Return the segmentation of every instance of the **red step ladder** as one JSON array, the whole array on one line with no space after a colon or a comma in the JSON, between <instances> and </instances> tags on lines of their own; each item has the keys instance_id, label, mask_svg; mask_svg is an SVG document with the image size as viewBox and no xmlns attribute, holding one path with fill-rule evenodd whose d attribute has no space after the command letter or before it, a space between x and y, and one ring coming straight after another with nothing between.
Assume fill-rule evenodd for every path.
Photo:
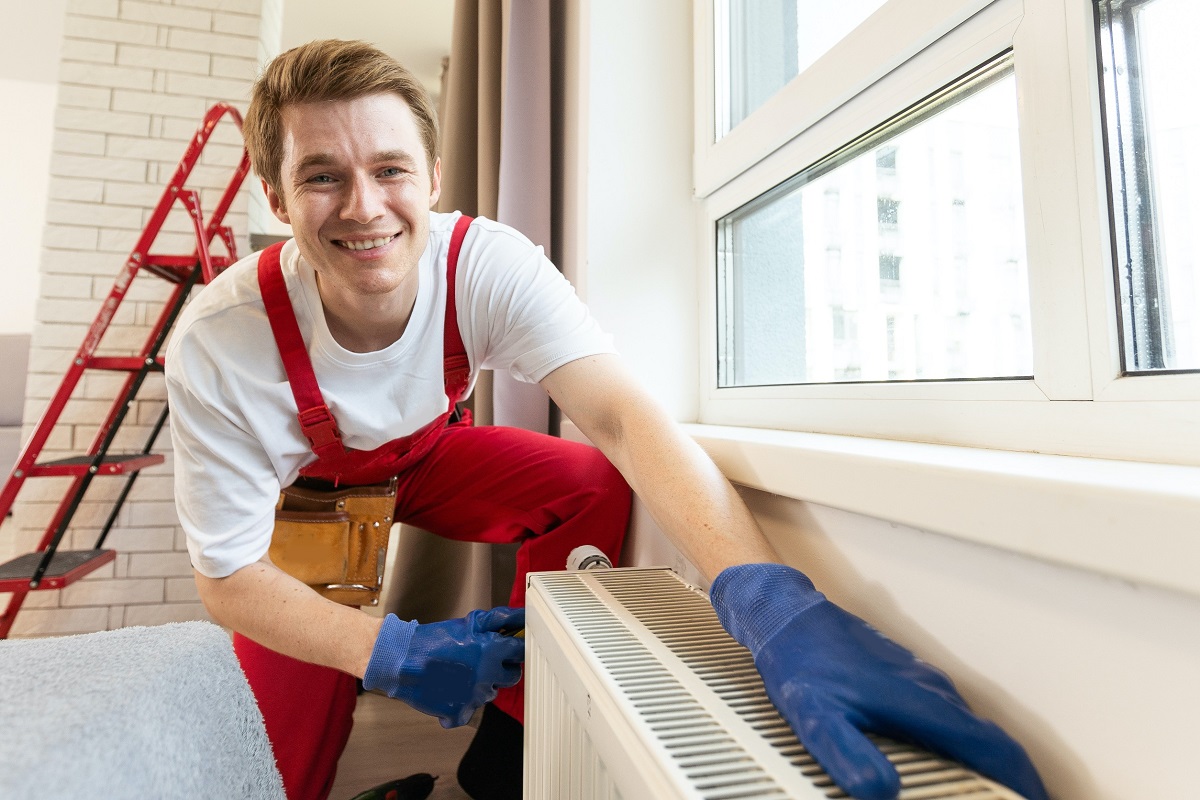
<instances>
[{"instance_id":1,"label":"red step ladder","mask_svg":"<svg viewBox=\"0 0 1200 800\"><path fill-rule=\"evenodd\" d=\"M250 168L245 150L217 205L207 220L202 215L199 189L189 189L185 184L218 122L227 114L241 131L242 117L234 107L223 103L213 106L206 114L131 253L71 363L57 391L37 425L0 494L0 519L6 519L20 490L27 478L63 476L74 477L35 550L0 565L0 593L12 593L0 623L0 639L6 638L29 591L61 589L116 558L116 553L102 546L141 469L162 463L165 457L150 452L169 414L165 404L140 453L110 453L114 439L147 375L164 370L161 352L172 326L196 284L206 283L237 259L233 232L222 222ZM78 456L40 463L36 461L83 374L89 370L117 371L128 375L88 451ZM139 355L132 357L96 356L102 338L135 277L144 270L174 285ZM67 551L58 548L94 476L125 476L125 483L92 549ZM176 202L182 205L194 229L196 246L192 254L159 256L150 250ZM219 238L228 255L215 255L210 249Z\"/></svg>"}]
</instances>

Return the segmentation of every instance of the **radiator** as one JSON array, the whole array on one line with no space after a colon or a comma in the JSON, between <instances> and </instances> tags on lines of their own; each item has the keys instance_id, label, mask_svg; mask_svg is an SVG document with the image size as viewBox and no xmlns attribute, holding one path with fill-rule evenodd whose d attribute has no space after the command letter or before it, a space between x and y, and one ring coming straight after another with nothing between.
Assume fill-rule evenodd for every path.
<instances>
[{"instance_id":1,"label":"radiator","mask_svg":"<svg viewBox=\"0 0 1200 800\"><path fill-rule=\"evenodd\" d=\"M765 798L846 798L806 752L769 702L749 653L724 632L706 596L665 569L616 569L581 572L536 573L530 576L527 598L526 657L525 800L641 800ZM908 745L878 738L874 739L902 775L902 800L1021 800L1016 794L956 764Z\"/></svg>"}]
</instances>

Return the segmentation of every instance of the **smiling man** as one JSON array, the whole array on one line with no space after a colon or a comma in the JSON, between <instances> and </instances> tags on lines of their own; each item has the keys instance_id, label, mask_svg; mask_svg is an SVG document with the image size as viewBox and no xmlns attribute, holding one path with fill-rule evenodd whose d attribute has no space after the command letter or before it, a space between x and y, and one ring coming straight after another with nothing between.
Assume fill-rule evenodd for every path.
<instances>
[{"instance_id":1,"label":"smiling man","mask_svg":"<svg viewBox=\"0 0 1200 800\"><path fill-rule=\"evenodd\" d=\"M430 209L440 193L440 162L428 162L416 120L405 101L396 94L380 94L347 101L314 102L284 106L280 116L285 134L278 190L267 184L266 191L272 210L281 220L293 226L297 246L313 268L331 334L342 345L355 352L382 350L400 338L410 317L419 286L417 267L429 239Z\"/></svg>"},{"instance_id":2,"label":"smiling man","mask_svg":"<svg viewBox=\"0 0 1200 800\"><path fill-rule=\"evenodd\" d=\"M713 602L727 630L753 651L773 702L832 776L856 798L891 798L900 787L896 771L860 731L907 737L958 759L1038 800L1045 796L1029 758L1003 731L971 714L946 677L828 601L797 571L782 564L728 481L626 371L607 337L540 249L504 224L430 212L441 188L436 119L424 90L401 65L363 42L321 41L286 52L271 63L255 85L245 127L247 147L275 215L292 226L295 238L233 265L193 300L179 322L166 358L175 458L176 500L202 599L214 618L233 629L238 656L259 701L289 798L325 798L352 723L356 678L454 726L485 706L478 732L459 769L459 781L473 798L520 797L522 740L521 640L506 634L522 626L525 572L561 568L574 546L593 543L617 562L633 487L663 530L713 581ZM276 566L270 554L281 488L360 487L382 483L395 486L394 518L454 539L521 543L510 607L474 612L465 619L427 624L375 618L334 600ZM485 367L539 383L599 449L515 429L472 426L453 412Z\"/></svg>"}]
</instances>

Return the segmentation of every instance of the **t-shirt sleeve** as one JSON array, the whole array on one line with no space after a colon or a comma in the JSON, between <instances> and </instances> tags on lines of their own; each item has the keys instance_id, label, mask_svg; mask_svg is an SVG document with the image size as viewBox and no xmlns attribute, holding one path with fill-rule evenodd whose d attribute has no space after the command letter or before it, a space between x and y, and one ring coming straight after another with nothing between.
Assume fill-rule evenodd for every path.
<instances>
[{"instance_id":1,"label":"t-shirt sleeve","mask_svg":"<svg viewBox=\"0 0 1200 800\"><path fill-rule=\"evenodd\" d=\"M480 366L487 369L506 370L520 381L538 382L562 365L589 355L615 352L611 336L604 332L564 277L539 247L511 228L486 220L476 220L464 243L459 279L460 296L467 300L466 316L460 308L460 320L464 321L464 334L483 355Z\"/></svg>"},{"instance_id":2,"label":"t-shirt sleeve","mask_svg":"<svg viewBox=\"0 0 1200 800\"><path fill-rule=\"evenodd\" d=\"M238 412L230 393L223 390L221 372L203 349L185 343L174 342L167 359L167 386L175 466L174 473L176 506L194 568L210 578L224 577L262 557L269 547L274 523L274 507L281 484L269 458ZM172 365L187 364L187 368L172 369Z\"/></svg>"}]
</instances>

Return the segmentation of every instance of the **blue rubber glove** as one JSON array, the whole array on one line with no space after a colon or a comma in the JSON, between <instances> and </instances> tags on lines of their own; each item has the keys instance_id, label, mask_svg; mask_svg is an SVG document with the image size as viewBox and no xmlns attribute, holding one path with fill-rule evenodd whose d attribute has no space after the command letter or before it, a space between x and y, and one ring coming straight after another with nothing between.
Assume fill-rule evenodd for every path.
<instances>
[{"instance_id":1,"label":"blue rubber glove","mask_svg":"<svg viewBox=\"0 0 1200 800\"><path fill-rule=\"evenodd\" d=\"M955 760L1033 800L1048 800L1043 784L1023 748L993 723L973 715L947 675L924 662L859 619L827 600L804 574L780 564L753 564L730 567L720 574L711 587L711 600L725 629L752 652L769 697L806 748L841 788L858 800L893 800L901 788L896 769L862 732L866 731L908 741Z\"/></svg>"},{"instance_id":2,"label":"blue rubber glove","mask_svg":"<svg viewBox=\"0 0 1200 800\"><path fill-rule=\"evenodd\" d=\"M444 729L465 725L479 707L494 699L499 688L515 685L521 679L525 640L500 633L503 629L514 633L524 627L524 608L499 607L489 611L477 610L462 618L427 624L404 622L391 613L387 616L377 638L363 680L365 689L382 691L391 697L402 700L421 712L438 717Z\"/></svg>"}]
</instances>

